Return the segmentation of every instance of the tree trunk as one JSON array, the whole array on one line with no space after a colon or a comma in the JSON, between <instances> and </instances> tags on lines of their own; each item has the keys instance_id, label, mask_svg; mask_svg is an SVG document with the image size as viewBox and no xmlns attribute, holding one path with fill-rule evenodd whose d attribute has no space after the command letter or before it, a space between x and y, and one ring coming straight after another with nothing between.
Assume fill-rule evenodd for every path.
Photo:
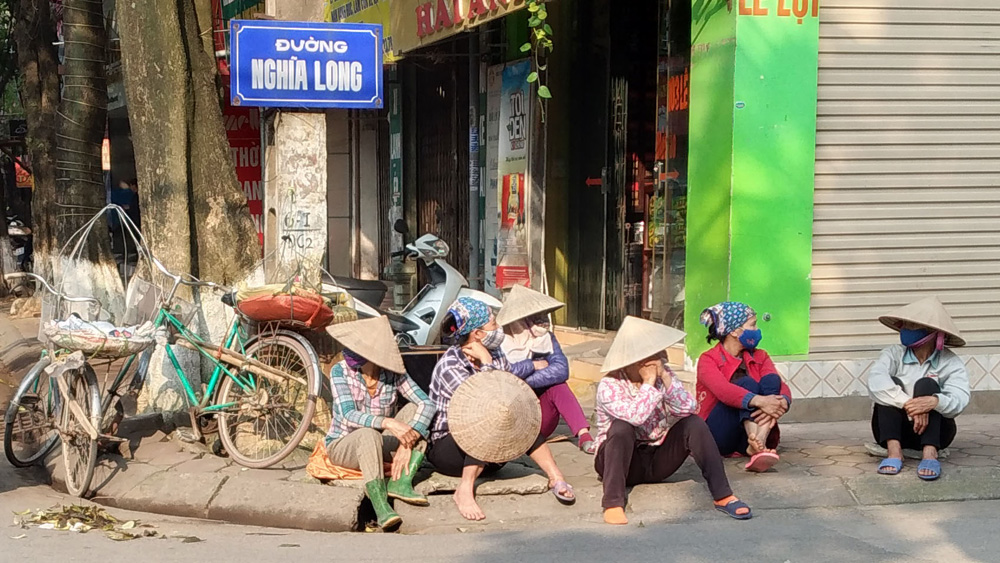
<instances>
[{"instance_id":1,"label":"tree trunk","mask_svg":"<svg viewBox=\"0 0 1000 563\"><path fill-rule=\"evenodd\" d=\"M153 252L172 272L187 272L205 280L232 286L248 277L259 256L257 236L242 189L237 180L222 117L215 60L211 50L211 0L173 0L136 5L133 0L118 0L117 9L124 73L142 208L154 211L143 216L143 230ZM167 411L183 409L182 390L163 358L154 353L147 387L140 399L141 409ZM206 296L200 306L199 331L220 340L228 322L218 298ZM183 358L186 374L198 375L198 355ZM197 300L199 296L187 293L181 296Z\"/></svg>"},{"instance_id":2,"label":"tree trunk","mask_svg":"<svg viewBox=\"0 0 1000 563\"><path fill-rule=\"evenodd\" d=\"M102 165L102 145L107 122L107 86L105 73L107 40L102 5L92 0L64 0L63 25L65 46L63 88L57 136L58 159L56 165L59 200L73 207L56 211L60 219L56 228L56 238L62 245L82 243L78 253L68 246L59 258L66 261L60 265L62 289L72 294L94 296L107 306L114 318L120 319L125 310L122 283L111 252L106 219L99 220L85 239L74 236L105 203L105 188Z\"/></svg>"},{"instance_id":3,"label":"tree trunk","mask_svg":"<svg viewBox=\"0 0 1000 563\"><path fill-rule=\"evenodd\" d=\"M51 258L58 253L59 247L56 237L58 217L56 206L56 129L59 95L58 54L54 44L56 40L55 25L51 14L49 0L11 0L11 12L16 22L12 30L17 48L18 64L21 72L20 95L28 126L26 145L30 154L34 185L32 219L35 273L52 280L53 272Z\"/></svg>"},{"instance_id":4,"label":"tree trunk","mask_svg":"<svg viewBox=\"0 0 1000 563\"><path fill-rule=\"evenodd\" d=\"M258 258L257 235L235 172L224 127L217 84L217 68L202 36L211 36L209 0L180 0L147 4L137 9L130 0L118 0L118 12L126 87L143 209L158 208L143 225L154 252L171 270L191 273L203 279L230 285L247 277ZM199 15L210 19L199 25Z\"/></svg>"}]
</instances>

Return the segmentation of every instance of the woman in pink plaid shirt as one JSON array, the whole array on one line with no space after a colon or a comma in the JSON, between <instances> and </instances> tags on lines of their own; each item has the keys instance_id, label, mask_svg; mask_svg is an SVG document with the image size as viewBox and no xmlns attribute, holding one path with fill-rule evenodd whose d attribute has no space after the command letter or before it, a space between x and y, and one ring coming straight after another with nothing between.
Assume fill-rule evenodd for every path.
<instances>
[{"instance_id":1,"label":"woman in pink plaid shirt","mask_svg":"<svg viewBox=\"0 0 1000 563\"><path fill-rule=\"evenodd\" d=\"M627 317L610 348L601 371L607 374L598 385L596 411L598 432L595 468L603 483L604 522L621 525L629 523L624 512L626 487L646 483L659 483L674 474L689 456L694 459L707 483L717 509L743 521L751 517L750 507L733 495L718 449L706 423L696 414L697 402L665 365L665 349L684 338L684 333L666 326L633 317Z\"/></svg>"}]
</instances>

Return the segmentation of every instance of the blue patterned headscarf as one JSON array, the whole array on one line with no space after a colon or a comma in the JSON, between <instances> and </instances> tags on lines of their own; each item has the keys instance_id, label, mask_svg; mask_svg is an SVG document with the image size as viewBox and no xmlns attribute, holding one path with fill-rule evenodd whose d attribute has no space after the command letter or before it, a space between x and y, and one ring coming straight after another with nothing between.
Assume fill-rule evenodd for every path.
<instances>
[{"instance_id":1,"label":"blue patterned headscarf","mask_svg":"<svg viewBox=\"0 0 1000 563\"><path fill-rule=\"evenodd\" d=\"M461 297L450 307L449 312L455 319L456 328L455 335L464 337L481 328L490 322L492 315L488 306L484 303L475 299L467 297Z\"/></svg>"},{"instance_id":2,"label":"blue patterned headscarf","mask_svg":"<svg viewBox=\"0 0 1000 563\"><path fill-rule=\"evenodd\" d=\"M707 327L711 327L714 323L716 333L720 338L726 336L735 330L743 326L748 320L756 315L755 311L748 305L738 302L726 301L708 308L703 311L700 318L700 323Z\"/></svg>"}]
</instances>

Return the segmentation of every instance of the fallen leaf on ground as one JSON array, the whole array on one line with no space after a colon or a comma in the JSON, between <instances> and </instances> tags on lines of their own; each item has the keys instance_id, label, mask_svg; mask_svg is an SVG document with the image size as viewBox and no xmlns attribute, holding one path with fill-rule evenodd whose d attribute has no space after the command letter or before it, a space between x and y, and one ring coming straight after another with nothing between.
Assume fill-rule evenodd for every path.
<instances>
[{"instance_id":1,"label":"fallen leaf on ground","mask_svg":"<svg viewBox=\"0 0 1000 563\"><path fill-rule=\"evenodd\" d=\"M181 539L182 543L196 543L206 541L196 536L186 536Z\"/></svg>"},{"instance_id":2,"label":"fallen leaf on ground","mask_svg":"<svg viewBox=\"0 0 1000 563\"><path fill-rule=\"evenodd\" d=\"M108 538L115 541L126 541L142 537L154 537L158 535L155 531L147 530L140 534L127 532L139 526L139 522L135 520L123 522L118 519L99 506L91 506L74 505L55 507L46 510L19 512L21 528L25 528L29 525L37 525L39 529L65 531L80 533L85 533L95 529L103 531ZM145 528L152 528L148 525L141 525Z\"/></svg>"},{"instance_id":3,"label":"fallen leaf on ground","mask_svg":"<svg viewBox=\"0 0 1000 563\"><path fill-rule=\"evenodd\" d=\"M18 540L23 539L27 537L26 534L22 534L17 536L12 536L11 539Z\"/></svg>"},{"instance_id":4,"label":"fallen leaf on ground","mask_svg":"<svg viewBox=\"0 0 1000 563\"><path fill-rule=\"evenodd\" d=\"M280 547L278 548L296 548L301 546L298 544L282 544L278 546Z\"/></svg>"},{"instance_id":5,"label":"fallen leaf on ground","mask_svg":"<svg viewBox=\"0 0 1000 563\"><path fill-rule=\"evenodd\" d=\"M136 526L136 522L134 521L129 521L124 523L121 527L121 529L125 530L129 530L135 528Z\"/></svg>"}]
</instances>

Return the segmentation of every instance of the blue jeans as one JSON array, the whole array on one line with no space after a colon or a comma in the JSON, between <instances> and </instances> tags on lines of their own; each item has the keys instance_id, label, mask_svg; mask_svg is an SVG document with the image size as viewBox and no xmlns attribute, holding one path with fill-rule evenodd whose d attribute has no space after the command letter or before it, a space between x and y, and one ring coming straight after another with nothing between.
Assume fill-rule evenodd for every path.
<instances>
[{"instance_id":1,"label":"blue jeans","mask_svg":"<svg viewBox=\"0 0 1000 563\"><path fill-rule=\"evenodd\" d=\"M731 407L719 401L713 409L706 420L708 426L719 448L721 455L726 456L735 453L745 453L748 446L748 441L743 422L751 418L751 410ZM777 374L769 374L762 377L759 382L748 376L738 379L734 383L752 393L759 395L780 395L782 380Z\"/></svg>"}]
</instances>

